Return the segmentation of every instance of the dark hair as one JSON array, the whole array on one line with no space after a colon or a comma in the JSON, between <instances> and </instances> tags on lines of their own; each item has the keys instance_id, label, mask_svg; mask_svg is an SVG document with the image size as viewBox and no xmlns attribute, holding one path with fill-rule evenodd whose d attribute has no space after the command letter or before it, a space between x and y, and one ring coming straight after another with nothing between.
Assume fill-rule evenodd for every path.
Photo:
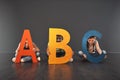
<instances>
[{"instance_id":1,"label":"dark hair","mask_svg":"<svg viewBox=\"0 0 120 80\"><path fill-rule=\"evenodd\" d=\"M95 36L91 36L87 39L96 38Z\"/></svg>"},{"instance_id":2,"label":"dark hair","mask_svg":"<svg viewBox=\"0 0 120 80\"><path fill-rule=\"evenodd\" d=\"M96 36L95 36L91 36L87 39L96 38ZM87 40L87 50L89 48L89 44ZM93 45L95 45L94 43Z\"/></svg>"},{"instance_id":3,"label":"dark hair","mask_svg":"<svg viewBox=\"0 0 120 80\"><path fill-rule=\"evenodd\" d=\"M61 35L57 35L57 38L61 38L63 41L63 36Z\"/></svg>"}]
</instances>

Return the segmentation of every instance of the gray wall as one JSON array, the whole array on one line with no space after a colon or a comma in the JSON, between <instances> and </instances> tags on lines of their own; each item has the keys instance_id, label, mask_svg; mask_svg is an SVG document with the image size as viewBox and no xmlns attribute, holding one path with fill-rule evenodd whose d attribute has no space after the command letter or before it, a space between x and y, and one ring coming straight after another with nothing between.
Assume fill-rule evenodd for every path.
<instances>
[{"instance_id":1,"label":"gray wall","mask_svg":"<svg viewBox=\"0 0 120 80\"><path fill-rule=\"evenodd\" d=\"M119 41L120 41L120 14L120 1L114 0L37 0L0 0L0 53L12 53L17 47L22 35L23 31L25 28L29 28L31 31L31 33L33 40L38 46L41 50L42 53L45 53L47 45L48 39L48 32L50 27L54 27L63 28L70 32L71 38L70 44L69 44L75 52L76 52L81 49L81 44L82 38L85 32L92 29L96 30L102 33L103 36L100 42L102 48L107 50L109 53L112 52L117 53L115 52L120 52L120 48L119 50L120 45Z\"/></svg>"}]
</instances>

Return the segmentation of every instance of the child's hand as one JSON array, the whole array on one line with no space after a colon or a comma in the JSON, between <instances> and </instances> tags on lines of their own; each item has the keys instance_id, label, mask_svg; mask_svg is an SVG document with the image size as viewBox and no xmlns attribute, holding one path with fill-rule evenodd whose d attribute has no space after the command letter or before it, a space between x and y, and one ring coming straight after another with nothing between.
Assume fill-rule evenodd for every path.
<instances>
[{"instance_id":1,"label":"child's hand","mask_svg":"<svg viewBox=\"0 0 120 80\"><path fill-rule=\"evenodd\" d=\"M35 47L34 49L33 47L33 51L36 51Z\"/></svg>"}]
</instances>

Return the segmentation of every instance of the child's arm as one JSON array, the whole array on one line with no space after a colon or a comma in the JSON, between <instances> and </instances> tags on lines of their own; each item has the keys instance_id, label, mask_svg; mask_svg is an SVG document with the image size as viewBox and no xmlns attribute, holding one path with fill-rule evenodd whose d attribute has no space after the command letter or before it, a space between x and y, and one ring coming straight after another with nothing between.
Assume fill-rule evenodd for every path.
<instances>
[{"instance_id":1,"label":"child's arm","mask_svg":"<svg viewBox=\"0 0 120 80\"><path fill-rule=\"evenodd\" d=\"M18 54L20 46L20 42L15 52L15 56Z\"/></svg>"},{"instance_id":2,"label":"child's arm","mask_svg":"<svg viewBox=\"0 0 120 80\"><path fill-rule=\"evenodd\" d=\"M48 46L46 53L47 52L48 57L50 54L49 48Z\"/></svg>"},{"instance_id":3,"label":"child's arm","mask_svg":"<svg viewBox=\"0 0 120 80\"><path fill-rule=\"evenodd\" d=\"M102 51L97 40L96 39L96 44L95 45L96 49L99 54L102 54Z\"/></svg>"},{"instance_id":4,"label":"child's arm","mask_svg":"<svg viewBox=\"0 0 120 80\"><path fill-rule=\"evenodd\" d=\"M33 50L37 51L41 51L40 50L34 42L33 43Z\"/></svg>"}]
</instances>

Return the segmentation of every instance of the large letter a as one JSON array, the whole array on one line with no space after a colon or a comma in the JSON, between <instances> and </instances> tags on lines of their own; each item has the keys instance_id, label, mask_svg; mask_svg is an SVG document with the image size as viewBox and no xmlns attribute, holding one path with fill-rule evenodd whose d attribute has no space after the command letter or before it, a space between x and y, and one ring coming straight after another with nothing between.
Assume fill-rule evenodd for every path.
<instances>
[{"instance_id":1,"label":"large letter a","mask_svg":"<svg viewBox=\"0 0 120 80\"><path fill-rule=\"evenodd\" d=\"M31 56L33 63L37 62L37 59L34 51L33 50L32 37L31 39L30 31L27 29L25 29L21 40L18 54L17 54L15 63L20 63L20 61L21 57L26 56ZM24 46L27 39L29 46L29 50L24 50Z\"/></svg>"}]
</instances>

